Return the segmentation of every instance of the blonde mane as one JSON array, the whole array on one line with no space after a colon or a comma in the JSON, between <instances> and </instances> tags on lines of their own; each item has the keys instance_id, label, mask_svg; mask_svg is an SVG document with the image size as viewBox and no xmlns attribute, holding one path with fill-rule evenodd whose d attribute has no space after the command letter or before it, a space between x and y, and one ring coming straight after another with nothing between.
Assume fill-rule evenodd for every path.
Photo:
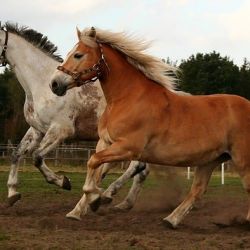
<instances>
[{"instance_id":1,"label":"blonde mane","mask_svg":"<svg viewBox=\"0 0 250 250\"><path fill-rule=\"evenodd\" d=\"M109 31L103 30L96 28L96 39L101 43L107 44L118 51L124 55L129 63L137 69L141 71L145 76L166 88L172 91L176 90L175 89L176 83L176 79L172 74L178 69L164 62L160 59L150 55L146 54L145 51L150 47L150 43L145 41L141 39L136 38L123 32L116 33ZM91 28L85 28L81 33L81 40L86 43L91 44L91 38L88 36Z\"/></svg>"}]
</instances>

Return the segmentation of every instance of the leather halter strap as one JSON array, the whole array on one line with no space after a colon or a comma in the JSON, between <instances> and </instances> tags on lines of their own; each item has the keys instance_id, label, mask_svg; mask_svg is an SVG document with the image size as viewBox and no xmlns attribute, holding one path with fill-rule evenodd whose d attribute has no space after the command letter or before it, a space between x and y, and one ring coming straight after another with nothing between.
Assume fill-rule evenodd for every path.
<instances>
[{"instance_id":1,"label":"leather halter strap","mask_svg":"<svg viewBox=\"0 0 250 250\"><path fill-rule=\"evenodd\" d=\"M5 33L5 40L4 44L2 48L2 52L0 56L0 61L2 62L0 66L1 67L2 67L6 66L8 62L7 61L6 55L8 40L8 32L9 31L5 30L2 26L0 30L4 31Z\"/></svg>"},{"instance_id":2,"label":"leather halter strap","mask_svg":"<svg viewBox=\"0 0 250 250\"><path fill-rule=\"evenodd\" d=\"M86 84L90 82L94 82L102 77L102 72L101 67L104 62L104 64L109 72L109 68L106 61L104 57L103 51L101 43L97 42L101 52L101 57L98 62L91 67L82 71L83 72L71 71L62 66L61 65L57 67L57 69L71 76L73 79L77 84L77 86L80 86ZM84 75L91 73L92 72L96 72L96 75L92 78L87 80L83 80L80 78Z\"/></svg>"}]
</instances>

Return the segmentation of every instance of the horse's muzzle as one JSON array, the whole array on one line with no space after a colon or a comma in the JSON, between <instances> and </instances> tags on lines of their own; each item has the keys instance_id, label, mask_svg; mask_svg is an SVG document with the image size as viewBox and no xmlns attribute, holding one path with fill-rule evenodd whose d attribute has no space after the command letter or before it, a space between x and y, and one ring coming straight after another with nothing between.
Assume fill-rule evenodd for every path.
<instances>
[{"instance_id":1,"label":"horse's muzzle","mask_svg":"<svg viewBox=\"0 0 250 250\"><path fill-rule=\"evenodd\" d=\"M53 80L51 83L50 87L53 93L59 96L61 96L65 95L67 90L67 86L65 84L57 82L56 80Z\"/></svg>"}]
</instances>

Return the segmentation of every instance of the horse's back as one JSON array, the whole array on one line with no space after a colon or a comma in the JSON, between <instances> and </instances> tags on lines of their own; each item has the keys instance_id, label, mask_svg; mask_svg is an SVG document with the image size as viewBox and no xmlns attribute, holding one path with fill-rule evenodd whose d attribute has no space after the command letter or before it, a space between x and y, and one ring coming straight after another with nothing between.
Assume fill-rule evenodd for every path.
<instances>
[{"instance_id":1,"label":"horse's back","mask_svg":"<svg viewBox=\"0 0 250 250\"><path fill-rule=\"evenodd\" d=\"M250 134L250 101L242 97L237 95L223 94L214 94L216 95L198 96L188 96L182 98L191 99L195 101L190 103L196 106L194 109L199 117L203 117L208 120L209 119L211 123L217 124L219 130L220 125L222 126L221 129L228 130L237 129L241 126L249 129Z\"/></svg>"},{"instance_id":2,"label":"horse's back","mask_svg":"<svg viewBox=\"0 0 250 250\"><path fill-rule=\"evenodd\" d=\"M204 97L209 107L209 112L211 119L211 129L216 127L216 137L220 138L226 145L227 143L228 150L233 147L248 149L250 145L250 101L240 96L235 95L223 94L218 94ZM206 109L203 110L206 112Z\"/></svg>"},{"instance_id":3,"label":"horse's back","mask_svg":"<svg viewBox=\"0 0 250 250\"><path fill-rule=\"evenodd\" d=\"M247 129L250 136L250 101L240 96L234 95L221 95L222 99L223 98L227 108L224 115L228 116L228 120L232 125L234 129L246 130L247 132Z\"/></svg>"}]
</instances>

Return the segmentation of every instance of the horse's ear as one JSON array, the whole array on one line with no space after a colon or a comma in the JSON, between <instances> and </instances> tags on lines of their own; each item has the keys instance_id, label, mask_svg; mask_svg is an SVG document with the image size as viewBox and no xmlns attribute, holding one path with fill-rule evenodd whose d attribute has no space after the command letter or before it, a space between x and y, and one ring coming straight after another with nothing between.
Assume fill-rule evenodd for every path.
<instances>
[{"instance_id":1,"label":"horse's ear","mask_svg":"<svg viewBox=\"0 0 250 250\"><path fill-rule=\"evenodd\" d=\"M94 38L96 38L96 31L94 27L91 27L90 31L89 32L89 37Z\"/></svg>"},{"instance_id":2,"label":"horse's ear","mask_svg":"<svg viewBox=\"0 0 250 250\"><path fill-rule=\"evenodd\" d=\"M81 39L81 31L77 28L79 27L76 27L77 33L77 35L80 42Z\"/></svg>"}]
</instances>

